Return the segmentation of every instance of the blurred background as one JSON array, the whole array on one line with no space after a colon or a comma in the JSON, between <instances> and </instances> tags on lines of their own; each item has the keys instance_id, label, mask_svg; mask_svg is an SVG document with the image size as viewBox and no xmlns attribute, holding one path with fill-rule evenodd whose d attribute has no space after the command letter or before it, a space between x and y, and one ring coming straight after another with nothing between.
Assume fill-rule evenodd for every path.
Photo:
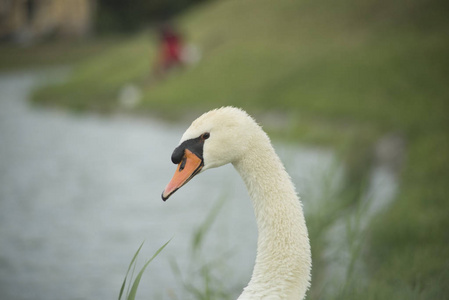
<instances>
[{"instance_id":1,"label":"blurred background","mask_svg":"<svg viewBox=\"0 0 449 300\"><path fill-rule=\"evenodd\" d=\"M0 0L0 289L5 299L103 299L117 297L129 264L141 242L145 242L138 259L136 273L158 248L171 239L169 244L144 271L137 299L235 299L249 281L255 257L257 234L253 211L243 183L231 166L208 171L208 176L199 176L164 203L159 196L175 169L169 159L181 136L192 120L207 110L226 105L241 107L253 115L269 134L303 201L313 252L313 282L306 299L446 299L449 292L449 186L449 3L440 0L366 1L171 0L167 1L45 0Z\"/></svg>"}]
</instances>

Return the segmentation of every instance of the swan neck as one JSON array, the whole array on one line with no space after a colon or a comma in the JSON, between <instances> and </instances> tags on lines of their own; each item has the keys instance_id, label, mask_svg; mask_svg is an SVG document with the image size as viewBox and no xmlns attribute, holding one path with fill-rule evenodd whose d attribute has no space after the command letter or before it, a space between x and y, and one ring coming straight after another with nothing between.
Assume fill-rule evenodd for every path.
<instances>
[{"instance_id":1,"label":"swan neck","mask_svg":"<svg viewBox=\"0 0 449 300\"><path fill-rule=\"evenodd\" d=\"M246 185L253 204L258 230L257 256L251 280L239 299L258 299L266 297L277 299L303 299L308 288L310 279L311 259L308 235L301 204L297 195L293 184L285 169L270 143L264 147L259 146L257 152L250 151L247 156L233 164L242 177Z\"/></svg>"}]
</instances>

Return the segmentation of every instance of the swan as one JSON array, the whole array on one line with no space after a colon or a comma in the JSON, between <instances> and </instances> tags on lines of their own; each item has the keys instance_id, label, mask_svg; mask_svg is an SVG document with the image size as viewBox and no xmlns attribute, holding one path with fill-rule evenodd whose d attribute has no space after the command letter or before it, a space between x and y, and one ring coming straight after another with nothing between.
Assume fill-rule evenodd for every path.
<instances>
[{"instance_id":1,"label":"swan","mask_svg":"<svg viewBox=\"0 0 449 300\"><path fill-rule=\"evenodd\" d=\"M256 260L250 281L237 300L262 299L303 299L310 285L311 253L307 229L301 203L296 193L294 185L274 149L268 136L251 116L241 109L233 107L223 107L205 113L195 120L183 135L171 158L172 162L178 166L173 177L161 194L164 201L196 175L208 169L231 163L242 177L251 198L255 214L258 231L257 251Z\"/></svg>"}]
</instances>

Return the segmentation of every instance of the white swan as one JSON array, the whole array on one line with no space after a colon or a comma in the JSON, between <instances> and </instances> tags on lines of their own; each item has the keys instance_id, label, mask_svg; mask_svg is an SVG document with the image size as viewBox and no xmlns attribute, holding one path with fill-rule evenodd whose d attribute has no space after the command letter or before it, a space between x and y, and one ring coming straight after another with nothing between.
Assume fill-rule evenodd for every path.
<instances>
[{"instance_id":1,"label":"white swan","mask_svg":"<svg viewBox=\"0 0 449 300\"><path fill-rule=\"evenodd\" d=\"M179 145L172 154L172 160L178 167L172 179L162 193L163 200L168 199L173 193L197 174L207 169L221 166L228 163L232 163L245 182L253 203L259 233L255 266L249 283L237 300L250 299L303 299L310 284L311 258L309 239L301 204L291 180L270 142L269 138L259 125L245 111L232 107L224 107L205 113L193 122L182 137Z\"/></svg>"}]
</instances>

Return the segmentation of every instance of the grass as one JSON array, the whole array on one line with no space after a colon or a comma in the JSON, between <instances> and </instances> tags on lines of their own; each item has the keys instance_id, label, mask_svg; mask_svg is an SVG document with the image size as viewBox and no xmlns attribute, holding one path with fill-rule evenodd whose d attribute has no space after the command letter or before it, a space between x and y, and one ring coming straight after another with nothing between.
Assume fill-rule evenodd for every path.
<instances>
[{"instance_id":1,"label":"grass","mask_svg":"<svg viewBox=\"0 0 449 300\"><path fill-rule=\"evenodd\" d=\"M449 242L449 236L446 229L449 224L445 211L447 211L447 180L449 176L448 165L449 141L446 133L440 132L427 133L413 139L409 146L408 164L402 175L402 189L394 206L372 225L372 246L376 253L370 257L373 273L377 281L388 282L404 287L408 292L413 293L416 299L444 299L449 291L445 284L449 279Z\"/></svg>"},{"instance_id":2,"label":"grass","mask_svg":"<svg viewBox=\"0 0 449 300\"><path fill-rule=\"evenodd\" d=\"M216 257L208 261L204 261L204 251L203 247L205 243L206 236L225 203L227 197L225 195L218 199L204 220L192 234L191 245L191 256L187 270L181 270L174 258L170 262L173 274L176 276L183 293L180 299L184 299L190 296L194 299L209 300L209 299L220 300L231 299L231 291L226 290L223 280L224 276L221 270L226 258L229 256L229 253L217 253Z\"/></svg>"},{"instance_id":3,"label":"grass","mask_svg":"<svg viewBox=\"0 0 449 300\"><path fill-rule=\"evenodd\" d=\"M373 144L385 133L396 132L405 138L407 146L405 162L400 174L400 190L394 204L371 223L365 235L364 247L360 255L370 276L369 282L350 281L335 299L443 299L448 294L449 268L448 202L449 162L449 84L449 51L447 5L436 0L382 1L378 0L310 1L212 1L183 15L178 21L190 39L202 49L202 60L197 66L174 73L156 84L148 84L148 75L157 51L154 37L148 32L124 40L98 55L93 55L77 65L69 81L37 90L34 100L39 103L67 107L76 110L93 110L103 112L122 110L116 97L126 84L132 83L142 90L143 100L131 113L156 115L171 119L187 118L214 107L225 105L235 105L251 111L272 135L296 141L330 145L338 149L345 148L344 159L348 166L346 206L336 208L347 210L357 206L363 181L373 162ZM326 227L326 212L319 216L309 216L312 243L318 254L323 246L319 235ZM319 292L310 294L308 299L320 299Z\"/></svg>"},{"instance_id":4,"label":"grass","mask_svg":"<svg viewBox=\"0 0 449 300\"><path fill-rule=\"evenodd\" d=\"M99 55L117 44L123 38L117 37L106 37L99 39L80 40L76 41L64 40L45 41L27 45L21 45L4 43L0 45L0 71L4 71L45 67L54 66L59 66L63 64L72 64L81 62L88 56Z\"/></svg>"},{"instance_id":5,"label":"grass","mask_svg":"<svg viewBox=\"0 0 449 300\"><path fill-rule=\"evenodd\" d=\"M130 40L122 39L120 45L116 44L111 50L103 51L99 54L94 56L86 62L76 67L70 82L55 85L42 88L36 95L37 99L42 103L52 103L58 106L69 106L74 110L81 111L89 109L105 112L110 110L118 102L110 100L116 100L119 89L129 82L141 78L135 74L136 72L144 74L148 69L149 64L144 61L134 59L137 57L145 58L147 53L140 50L148 50L141 44L144 38L142 35L139 39ZM55 94L58 100L55 104Z\"/></svg>"},{"instance_id":6,"label":"grass","mask_svg":"<svg viewBox=\"0 0 449 300\"><path fill-rule=\"evenodd\" d=\"M136 260L142 247L144 243L141 244L131 260L122 285L119 293L118 300L121 300L126 287L129 273L132 269L131 275L128 280L133 282L133 284L128 283L128 287L126 295L126 300L134 300L136 297L138 288L143 274L148 266L159 254L168 244L171 241L169 240L155 252L155 253L144 265L139 272L134 280L134 282L133 277L137 262Z\"/></svg>"}]
</instances>

